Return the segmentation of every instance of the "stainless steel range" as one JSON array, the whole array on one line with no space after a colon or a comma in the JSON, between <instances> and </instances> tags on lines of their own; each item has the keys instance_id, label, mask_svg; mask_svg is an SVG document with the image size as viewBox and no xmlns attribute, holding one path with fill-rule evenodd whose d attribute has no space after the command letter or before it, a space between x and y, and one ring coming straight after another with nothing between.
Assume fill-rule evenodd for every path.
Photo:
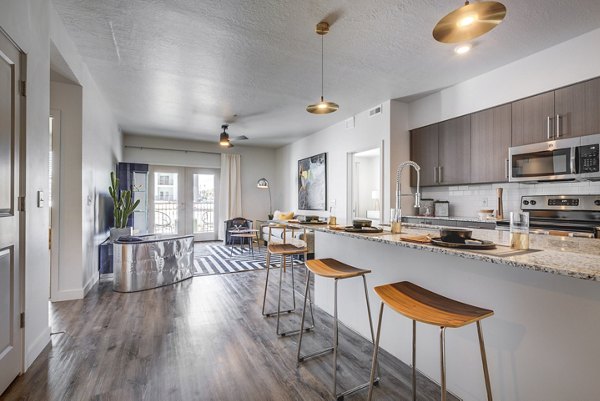
<instances>
[{"instance_id":1,"label":"stainless steel range","mask_svg":"<svg viewBox=\"0 0 600 401\"><path fill-rule=\"evenodd\" d=\"M530 213L530 231L535 233L596 238L600 238L600 195L536 195L532 196L522 196L521 203L521 210ZM504 230L509 230L509 220L497 221L497 229Z\"/></svg>"}]
</instances>

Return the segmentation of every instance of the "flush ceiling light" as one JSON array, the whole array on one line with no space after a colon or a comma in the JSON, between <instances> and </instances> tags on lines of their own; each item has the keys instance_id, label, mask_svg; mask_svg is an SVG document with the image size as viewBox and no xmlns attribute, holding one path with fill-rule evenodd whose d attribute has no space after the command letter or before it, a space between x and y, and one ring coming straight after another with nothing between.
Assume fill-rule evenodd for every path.
<instances>
[{"instance_id":1,"label":"flush ceiling light","mask_svg":"<svg viewBox=\"0 0 600 401\"><path fill-rule=\"evenodd\" d=\"M506 7L501 3L493 1L482 1L471 4L466 0L465 5L455 10L448 14L439 21L434 28L433 35L436 40L443 43L456 43L468 41L478 37L492 30L502 22L506 15Z\"/></svg>"},{"instance_id":2,"label":"flush ceiling light","mask_svg":"<svg viewBox=\"0 0 600 401\"><path fill-rule=\"evenodd\" d=\"M455 53L461 55L467 53L471 50L472 46L469 44L464 44L466 45L461 45L457 47L454 49Z\"/></svg>"},{"instance_id":3,"label":"flush ceiling light","mask_svg":"<svg viewBox=\"0 0 600 401\"><path fill-rule=\"evenodd\" d=\"M320 102L307 106L306 110L311 113L316 114L326 114L334 112L339 109L339 105L333 102L325 101L323 96L324 78L323 79L324 73L324 57L323 44L324 40L323 38L329 31L330 24L324 21L317 24L316 29L316 33L321 36L322 42L322 47L321 51L322 55L321 62L321 93Z\"/></svg>"}]
</instances>

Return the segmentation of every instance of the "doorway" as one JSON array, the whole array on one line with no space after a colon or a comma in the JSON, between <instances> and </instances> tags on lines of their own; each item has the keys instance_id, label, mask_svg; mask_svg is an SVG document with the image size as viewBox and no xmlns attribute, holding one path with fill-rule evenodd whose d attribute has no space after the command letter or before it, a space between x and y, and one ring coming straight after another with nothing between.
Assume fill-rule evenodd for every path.
<instances>
[{"instance_id":1,"label":"doorway","mask_svg":"<svg viewBox=\"0 0 600 401\"><path fill-rule=\"evenodd\" d=\"M25 66L24 53L0 30L0 394L4 391L23 369L24 354L23 349L23 290L24 278L21 260L24 249L23 208L20 204L25 190L21 181L23 150L21 143L23 137L21 124L24 119L24 92L20 89L23 85Z\"/></svg>"},{"instance_id":2,"label":"doorway","mask_svg":"<svg viewBox=\"0 0 600 401\"><path fill-rule=\"evenodd\" d=\"M149 221L150 231L159 234L188 235L193 234L195 241L209 241L216 240L218 235L216 220L218 213L219 170L215 169L192 168L164 166L150 166L149 211Z\"/></svg>"},{"instance_id":3,"label":"doorway","mask_svg":"<svg viewBox=\"0 0 600 401\"><path fill-rule=\"evenodd\" d=\"M372 225L378 225L382 223L382 179L382 148L378 147L358 152L348 153L348 170L349 174L348 181L348 221L358 218L372 220Z\"/></svg>"}]
</instances>

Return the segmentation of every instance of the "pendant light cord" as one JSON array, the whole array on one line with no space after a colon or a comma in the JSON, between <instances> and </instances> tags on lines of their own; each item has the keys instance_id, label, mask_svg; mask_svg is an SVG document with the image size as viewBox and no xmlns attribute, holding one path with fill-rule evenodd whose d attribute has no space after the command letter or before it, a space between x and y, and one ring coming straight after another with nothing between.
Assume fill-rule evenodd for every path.
<instances>
[{"instance_id":1,"label":"pendant light cord","mask_svg":"<svg viewBox=\"0 0 600 401\"><path fill-rule=\"evenodd\" d=\"M321 35L322 41L322 75L321 73L322 77L321 100L322 102L324 98L324 35Z\"/></svg>"}]
</instances>

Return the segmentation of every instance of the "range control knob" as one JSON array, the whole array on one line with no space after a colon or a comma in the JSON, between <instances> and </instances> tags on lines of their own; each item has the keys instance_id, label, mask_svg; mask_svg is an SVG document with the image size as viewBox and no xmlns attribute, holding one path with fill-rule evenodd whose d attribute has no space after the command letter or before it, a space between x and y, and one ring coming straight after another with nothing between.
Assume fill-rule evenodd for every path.
<instances>
[{"instance_id":1,"label":"range control knob","mask_svg":"<svg viewBox=\"0 0 600 401\"><path fill-rule=\"evenodd\" d=\"M530 203L532 205L536 205L537 202L535 200L531 200Z\"/></svg>"},{"instance_id":2,"label":"range control knob","mask_svg":"<svg viewBox=\"0 0 600 401\"><path fill-rule=\"evenodd\" d=\"M595 200L594 203L596 206L600 206L600 200Z\"/></svg>"},{"instance_id":3,"label":"range control knob","mask_svg":"<svg viewBox=\"0 0 600 401\"><path fill-rule=\"evenodd\" d=\"M528 205L531 203L527 200L524 200L523 203L524 205Z\"/></svg>"}]
</instances>

